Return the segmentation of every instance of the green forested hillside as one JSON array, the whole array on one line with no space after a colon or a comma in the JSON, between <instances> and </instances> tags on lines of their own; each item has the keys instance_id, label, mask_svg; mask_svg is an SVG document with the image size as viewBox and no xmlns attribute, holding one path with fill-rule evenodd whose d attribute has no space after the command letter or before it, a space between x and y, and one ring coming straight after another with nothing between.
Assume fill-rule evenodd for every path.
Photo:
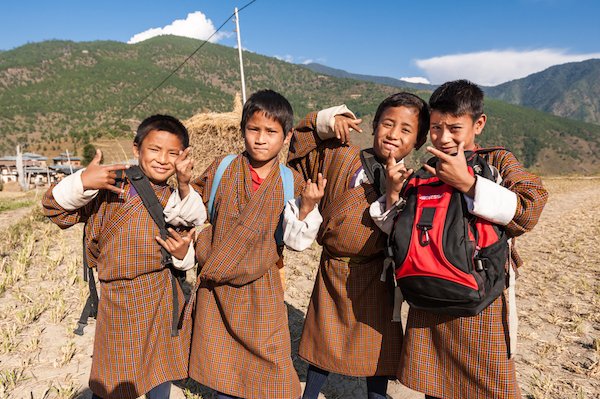
<instances>
[{"instance_id":1,"label":"green forested hillside","mask_svg":"<svg viewBox=\"0 0 600 399\"><path fill-rule=\"evenodd\" d=\"M138 103L202 43L196 40L163 35L134 45L108 41L82 42L52 41L29 44L0 54L0 155L14 152L14 145L21 144L25 150L51 155L65 149L80 155L85 144L100 137L129 135L140 119L154 113L169 113L183 119L202 111L230 111L235 93L240 91L237 49L208 43L169 80L131 112L131 108ZM578 166L585 153L576 149L580 145L593 152L582 173L600 170L596 155L600 140L600 126L584 124L496 101L489 101L487 109L490 119L483 143L504 144L528 164L542 171L568 173L583 170ZM369 82L325 76L295 65L246 51L244 58L248 94L263 88L271 88L284 94L293 105L297 119L309 111L344 102L359 115L367 119L366 128L377 105L383 98L400 89ZM420 91L419 95L428 96L428 92Z\"/></svg>"}]
</instances>

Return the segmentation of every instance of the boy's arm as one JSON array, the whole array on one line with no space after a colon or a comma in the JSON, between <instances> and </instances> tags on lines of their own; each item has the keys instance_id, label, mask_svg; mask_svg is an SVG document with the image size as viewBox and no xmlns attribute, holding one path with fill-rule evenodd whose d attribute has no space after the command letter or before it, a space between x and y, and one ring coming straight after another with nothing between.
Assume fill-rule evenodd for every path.
<instances>
[{"instance_id":1,"label":"boy's arm","mask_svg":"<svg viewBox=\"0 0 600 399\"><path fill-rule=\"evenodd\" d=\"M339 129L336 133L336 115L343 115L351 118L355 122L360 123L361 119L356 119L353 113L344 105L323 109L322 111L309 113L298 125L294 130L290 145L287 162L289 166L302 174L305 180L311 179L316 182L318 170L318 149L323 146L324 141L339 138L341 142L347 142L347 135L344 134L344 129Z\"/></svg>"},{"instance_id":2,"label":"boy's arm","mask_svg":"<svg viewBox=\"0 0 600 399\"><path fill-rule=\"evenodd\" d=\"M84 170L81 170L64 178L56 185L47 190L42 200L42 204L44 215L61 228L65 229L80 222L85 222L93 212L95 207L93 200L97 197L99 190L84 190L81 176Z\"/></svg>"},{"instance_id":3,"label":"boy's arm","mask_svg":"<svg viewBox=\"0 0 600 399\"><path fill-rule=\"evenodd\" d=\"M288 248L298 251L302 251L308 248L316 238L318 231L323 220L318 209L318 204L323 196L327 181L319 172L316 184L308 180L305 185L301 195L292 200L288 201L285 205L283 223L283 238L284 242Z\"/></svg>"},{"instance_id":4,"label":"boy's arm","mask_svg":"<svg viewBox=\"0 0 600 399\"><path fill-rule=\"evenodd\" d=\"M170 196L163 212L167 223L174 226L199 226L205 223L207 217L207 213L202 196L188 185L188 194L182 200L179 188L174 191Z\"/></svg>"},{"instance_id":5,"label":"boy's arm","mask_svg":"<svg viewBox=\"0 0 600 399\"><path fill-rule=\"evenodd\" d=\"M511 152L504 150L494 153L490 163L498 169L503 179L501 185L512 192L516 195L516 208L513 217L506 225L506 229L509 236L516 237L532 229L537 223L548 198L548 191L543 187L541 178L527 171Z\"/></svg>"}]
</instances>

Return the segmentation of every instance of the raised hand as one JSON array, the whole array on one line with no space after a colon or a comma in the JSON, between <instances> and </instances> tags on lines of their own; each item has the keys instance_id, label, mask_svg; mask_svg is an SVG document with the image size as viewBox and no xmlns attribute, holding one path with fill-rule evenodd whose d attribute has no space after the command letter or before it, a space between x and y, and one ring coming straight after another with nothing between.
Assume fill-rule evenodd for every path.
<instances>
[{"instance_id":1,"label":"raised hand","mask_svg":"<svg viewBox=\"0 0 600 399\"><path fill-rule=\"evenodd\" d=\"M81 177L84 190L97 189L105 189L120 194L124 191L119 187L115 186L116 178L116 171L128 169L129 165L120 164L114 165L101 165L100 163L102 159L102 154L101 150L97 149L94 158L82 173Z\"/></svg>"},{"instance_id":2,"label":"raised hand","mask_svg":"<svg viewBox=\"0 0 600 399\"><path fill-rule=\"evenodd\" d=\"M362 130L359 125L360 125L363 119L354 119L350 117L343 115L336 115L334 125L334 133L336 134L336 138L340 140L342 143L346 143L350 142L350 132L355 129L357 132L362 133Z\"/></svg>"},{"instance_id":3,"label":"raised hand","mask_svg":"<svg viewBox=\"0 0 600 399\"><path fill-rule=\"evenodd\" d=\"M388 156L386 163L386 209L390 209L398 200L400 196L400 192L407 178L413 173L413 169L406 169L404 162L397 162L390 152Z\"/></svg>"},{"instance_id":4,"label":"raised hand","mask_svg":"<svg viewBox=\"0 0 600 399\"><path fill-rule=\"evenodd\" d=\"M305 217L311 212L324 196L324 190L326 186L327 181L320 172L318 175L317 184L313 183L310 179L307 180L305 187L301 195L301 202L299 214L299 220L304 220Z\"/></svg>"},{"instance_id":5,"label":"raised hand","mask_svg":"<svg viewBox=\"0 0 600 399\"><path fill-rule=\"evenodd\" d=\"M163 247L174 257L180 260L184 259L189 249L190 244L195 238L195 228L192 228L189 232L180 234L172 228L168 228L169 236L164 240L159 236L155 237L158 243Z\"/></svg>"},{"instance_id":6,"label":"raised hand","mask_svg":"<svg viewBox=\"0 0 600 399\"><path fill-rule=\"evenodd\" d=\"M476 179L469 173L464 152L464 142L458 143L458 152L454 155L447 154L433 147L427 147L427 151L438 158L435 168L424 164L424 168L430 173L438 177L439 179L471 197L473 197L475 188Z\"/></svg>"},{"instance_id":7,"label":"raised hand","mask_svg":"<svg viewBox=\"0 0 600 399\"><path fill-rule=\"evenodd\" d=\"M177 177L179 194L181 199L184 199L189 193L189 182L191 181L193 166L193 159L189 155L191 151L191 147L187 147L185 150L181 151L175 162L176 173Z\"/></svg>"}]
</instances>

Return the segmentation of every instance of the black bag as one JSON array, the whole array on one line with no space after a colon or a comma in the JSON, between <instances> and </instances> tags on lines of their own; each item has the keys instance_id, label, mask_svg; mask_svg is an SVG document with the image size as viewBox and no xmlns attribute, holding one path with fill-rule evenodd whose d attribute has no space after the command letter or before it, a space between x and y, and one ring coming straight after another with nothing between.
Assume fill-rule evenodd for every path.
<instances>
[{"instance_id":1,"label":"black bag","mask_svg":"<svg viewBox=\"0 0 600 399\"><path fill-rule=\"evenodd\" d=\"M125 170L125 174L134 187L152 218L159 228L161 238L165 239L168 235L166 223L164 219L163 208L155 194L147 177L138 166L132 166ZM99 298L92 268L88 265L86 253L86 241L84 233L83 244L83 269L84 281L88 282L90 292L83 309L77 327L73 332L78 335L83 335L83 330L87 324L88 317L96 319L97 315ZM186 272L173 267L172 257L165 248L161 246L161 250L162 258L161 263L166 267L170 268L172 275L171 282L173 294L173 309L172 316L173 320L172 327L171 336L178 336L179 312L179 300L176 287L178 281L181 287L186 278ZM122 173L118 173L116 181L123 181Z\"/></svg>"},{"instance_id":2,"label":"black bag","mask_svg":"<svg viewBox=\"0 0 600 399\"><path fill-rule=\"evenodd\" d=\"M400 194L406 201L403 211L398 214L388 241L388 255L392 257L395 265L395 275L404 297L412 307L436 313L458 316L470 316L477 315L497 298L505 288L505 265L508 258L508 239L504 228L469 213L463 194L421 168L408 179ZM492 149L465 152L470 173L495 181L494 172L482 155ZM432 158L427 163L434 168L438 158Z\"/></svg>"}]
</instances>

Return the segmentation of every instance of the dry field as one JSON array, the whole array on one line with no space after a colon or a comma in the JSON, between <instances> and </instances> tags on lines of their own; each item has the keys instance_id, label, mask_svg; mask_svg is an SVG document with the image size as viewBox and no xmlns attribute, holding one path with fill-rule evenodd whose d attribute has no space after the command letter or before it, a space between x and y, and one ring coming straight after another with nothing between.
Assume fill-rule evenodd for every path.
<instances>
[{"instance_id":1,"label":"dry field","mask_svg":"<svg viewBox=\"0 0 600 399\"><path fill-rule=\"evenodd\" d=\"M520 336L517 370L524 397L532 399L600 398L600 244L600 179L573 178L569 179L545 179L551 195L550 200L536 229L517 243L526 261L518 281ZM82 338L72 333L87 294L87 286L81 279L81 227L64 231L45 220L38 210L17 209L0 212L0 398L90 398L86 380L90 369L94 323L88 326ZM287 281L286 300L288 306L293 344L296 349L318 262L319 248L315 247L301 254L286 252ZM324 388L323 398L360 398L366 396L364 380L333 375ZM172 398L211 398L210 391L189 382L173 388ZM392 382L389 388L389 397L396 399L420 399L424 397ZM302 381L305 377L306 365L293 354Z\"/></svg>"}]
</instances>

